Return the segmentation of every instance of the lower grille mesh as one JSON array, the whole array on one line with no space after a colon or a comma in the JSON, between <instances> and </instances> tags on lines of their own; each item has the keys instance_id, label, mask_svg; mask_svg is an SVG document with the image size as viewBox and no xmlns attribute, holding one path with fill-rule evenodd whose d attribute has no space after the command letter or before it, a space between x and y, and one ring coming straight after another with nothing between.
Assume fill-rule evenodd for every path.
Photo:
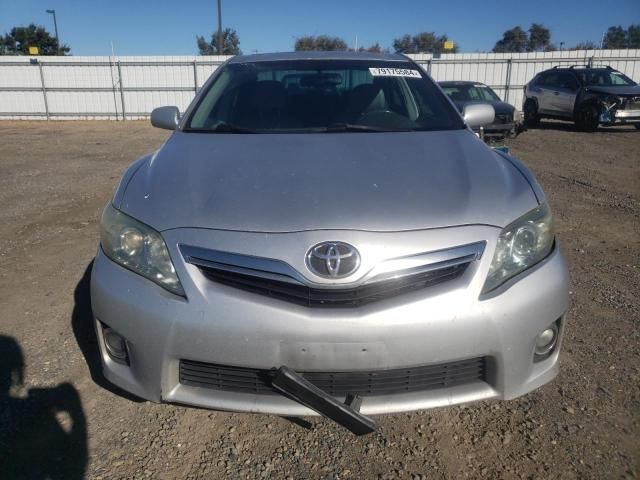
<instances>
[{"instance_id":1,"label":"lower grille mesh","mask_svg":"<svg viewBox=\"0 0 640 480\"><path fill-rule=\"evenodd\" d=\"M413 392L438 389L480 381L486 381L486 362L484 356L471 359L434 365L388 370L340 372L298 372L317 387L334 396L343 396L349 393L370 396ZM219 365L181 359L179 371L180 384L224 391L259 394L279 394L270 384L269 370Z\"/></svg>"}]
</instances>

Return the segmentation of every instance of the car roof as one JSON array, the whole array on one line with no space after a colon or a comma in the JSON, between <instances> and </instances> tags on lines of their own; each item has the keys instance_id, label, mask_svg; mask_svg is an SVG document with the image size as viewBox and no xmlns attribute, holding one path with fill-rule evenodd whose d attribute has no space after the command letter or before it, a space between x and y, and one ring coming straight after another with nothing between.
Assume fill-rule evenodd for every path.
<instances>
[{"instance_id":1,"label":"car roof","mask_svg":"<svg viewBox=\"0 0 640 480\"><path fill-rule=\"evenodd\" d=\"M441 86L448 86L467 85L481 85L486 86L485 84L481 82L471 81L438 81L440 82L436 82Z\"/></svg>"},{"instance_id":2,"label":"car roof","mask_svg":"<svg viewBox=\"0 0 640 480\"><path fill-rule=\"evenodd\" d=\"M401 54L392 53L359 52L337 51L302 51L298 52L291 52L269 53L256 54L235 56L228 61L231 64L278 61L307 60L358 60L381 61L389 61L411 63L410 59Z\"/></svg>"},{"instance_id":3,"label":"car roof","mask_svg":"<svg viewBox=\"0 0 640 480\"><path fill-rule=\"evenodd\" d=\"M545 70L539 73L558 72L582 72L605 71L618 71L612 68L602 67L583 67L579 66L579 68L572 68L568 66L564 67L557 66L559 67L555 67Z\"/></svg>"}]
</instances>

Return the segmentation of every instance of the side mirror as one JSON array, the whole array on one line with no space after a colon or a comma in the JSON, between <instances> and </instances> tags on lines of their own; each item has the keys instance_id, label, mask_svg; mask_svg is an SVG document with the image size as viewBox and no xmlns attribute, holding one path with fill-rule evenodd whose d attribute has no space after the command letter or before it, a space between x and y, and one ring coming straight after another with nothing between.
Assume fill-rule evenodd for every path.
<instances>
[{"instance_id":1,"label":"side mirror","mask_svg":"<svg viewBox=\"0 0 640 480\"><path fill-rule=\"evenodd\" d=\"M180 117L180 113L177 107L173 106L165 106L153 109L151 113L151 124L155 127L171 130L175 130L179 123Z\"/></svg>"},{"instance_id":2,"label":"side mirror","mask_svg":"<svg viewBox=\"0 0 640 480\"><path fill-rule=\"evenodd\" d=\"M495 111L492 105L486 104L471 104L465 106L462 113L465 123L471 128L478 128L493 123L495 116Z\"/></svg>"}]
</instances>

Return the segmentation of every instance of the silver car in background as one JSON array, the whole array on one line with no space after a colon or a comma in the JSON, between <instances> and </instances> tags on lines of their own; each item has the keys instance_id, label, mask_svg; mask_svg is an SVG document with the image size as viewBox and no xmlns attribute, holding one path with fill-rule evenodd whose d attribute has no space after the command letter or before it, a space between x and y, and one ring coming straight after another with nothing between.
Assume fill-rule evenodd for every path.
<instances>
[{"instance_id":1,"label":"silver car in background","mask_svg":"<svg viewBox=\"0 0 640 480\"><path fill-rule=\"evenodd\" d=\"M92 303L105 376L114 384L144 399L228 410L289 415L312 415L314 407L274 387L273 372L284 366L307 383L314 398L343 400L350 395L359 397L361 414L400 412L495 398L512 400L555 378L568 303L568 270L556 240L547 199L531 172L520 161L486 146L469 128L493 122L493 109L486 105L473 105L461 114L419 66L403 55L336 52L300 53L235 56L214 73L182 117L174 106L154 110L151 120L155 126L175 130L161 148L130 165L103 214L101 240L92 272Z\"/></svg>"}]
</instances>

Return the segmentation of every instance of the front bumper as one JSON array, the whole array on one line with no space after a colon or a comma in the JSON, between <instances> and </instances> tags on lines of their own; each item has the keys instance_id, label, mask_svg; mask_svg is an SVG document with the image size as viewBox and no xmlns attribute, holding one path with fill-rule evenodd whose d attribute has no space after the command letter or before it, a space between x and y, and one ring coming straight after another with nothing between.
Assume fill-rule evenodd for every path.
<instances>
[{"instance_id":1,"label":"front bumper","mask_svg":"<svg viewBox=\"0 0 640 480\"><path fill-rule=\"evenodd\" d=\"M484 137L488 137L497 138L507 137L513 135L518 135L524 131L524 125L521 123L510 122L508 123L499 123L488 125L482 128L482 132ZM475 129L474 131L479 134L481 129Z\"/></svg>"},{"instance_id":2,"label":"front bumper","mask_svg":"<svg viewBox=\"0 0 640 480\"><path fill-rule=\"evenodd\" d=\"M312 309L214 283L202 276L196 267L183 262L177 246L181 242L243 253L268 252L269 235L195 230L188 229L162 232L189 300L174 296L149 281L113 263L99 250L93 268L91 292L105 378L135 395L156 402L172 402L216 409L291 415L310 415L315 413L283 396L229 392L185 385L179 382L179 360L184 359L218 364L266 369L283 365L302 371L337 371L380 370L441 363L476 357L489 358L488 380L423 392L363 397L361 412L367 415L422 409L493 398L508 399L520 396L550 381L558 372L559 345L545 361L532 361L536 335L563 316L568 308L568 273L562 254L557 248L547 259L489 298L478 299L500 230L492 227L464 227L435 231L394 233L332 232L333 236L356 245L364 256L395 256L425 251L487 239L487 246L482 258L460 278L441 285L354 309ZM105 351L99 321L127 338L130 366L114 362ZM290 235L294 244L306 246L325 240L326 232L302 232ZM381 241L384 235L393 235L395 246Z\"/></svg>"},{"instance_id":3,"label":"front bumper","mask_svg":"<svg viewBox=\"0 0 640 480\"><path fill-rule=\"evenodd\" d=\"M640 122L640 109L630 110L617 110L615 115L616 123L636 123Z\"/></svg>"},{"instance_id":4,"label":"front bumper","mask_svg":"<svg viewBox=\"0 0 640 480\"><path fill-rule=\"evenodd\" d=\"M620 109L612 112L610 111L606 111L600 114L599 118L599 122L604 125L615 125L636 124L640 123L640 109Z\"/></svg>"},{"instance_id":5,"label":"front bumper","mask_svg":"<svg viewBox=\"0 0 640 480\"><path fill-rule=\"evenodd\" d=\"M501 123L499 124L494 124L488 125L484 127L484 131L485 135L492 136L503 136L515 131L516 127L516 123Z\"/></svg>"}]
</instances>

